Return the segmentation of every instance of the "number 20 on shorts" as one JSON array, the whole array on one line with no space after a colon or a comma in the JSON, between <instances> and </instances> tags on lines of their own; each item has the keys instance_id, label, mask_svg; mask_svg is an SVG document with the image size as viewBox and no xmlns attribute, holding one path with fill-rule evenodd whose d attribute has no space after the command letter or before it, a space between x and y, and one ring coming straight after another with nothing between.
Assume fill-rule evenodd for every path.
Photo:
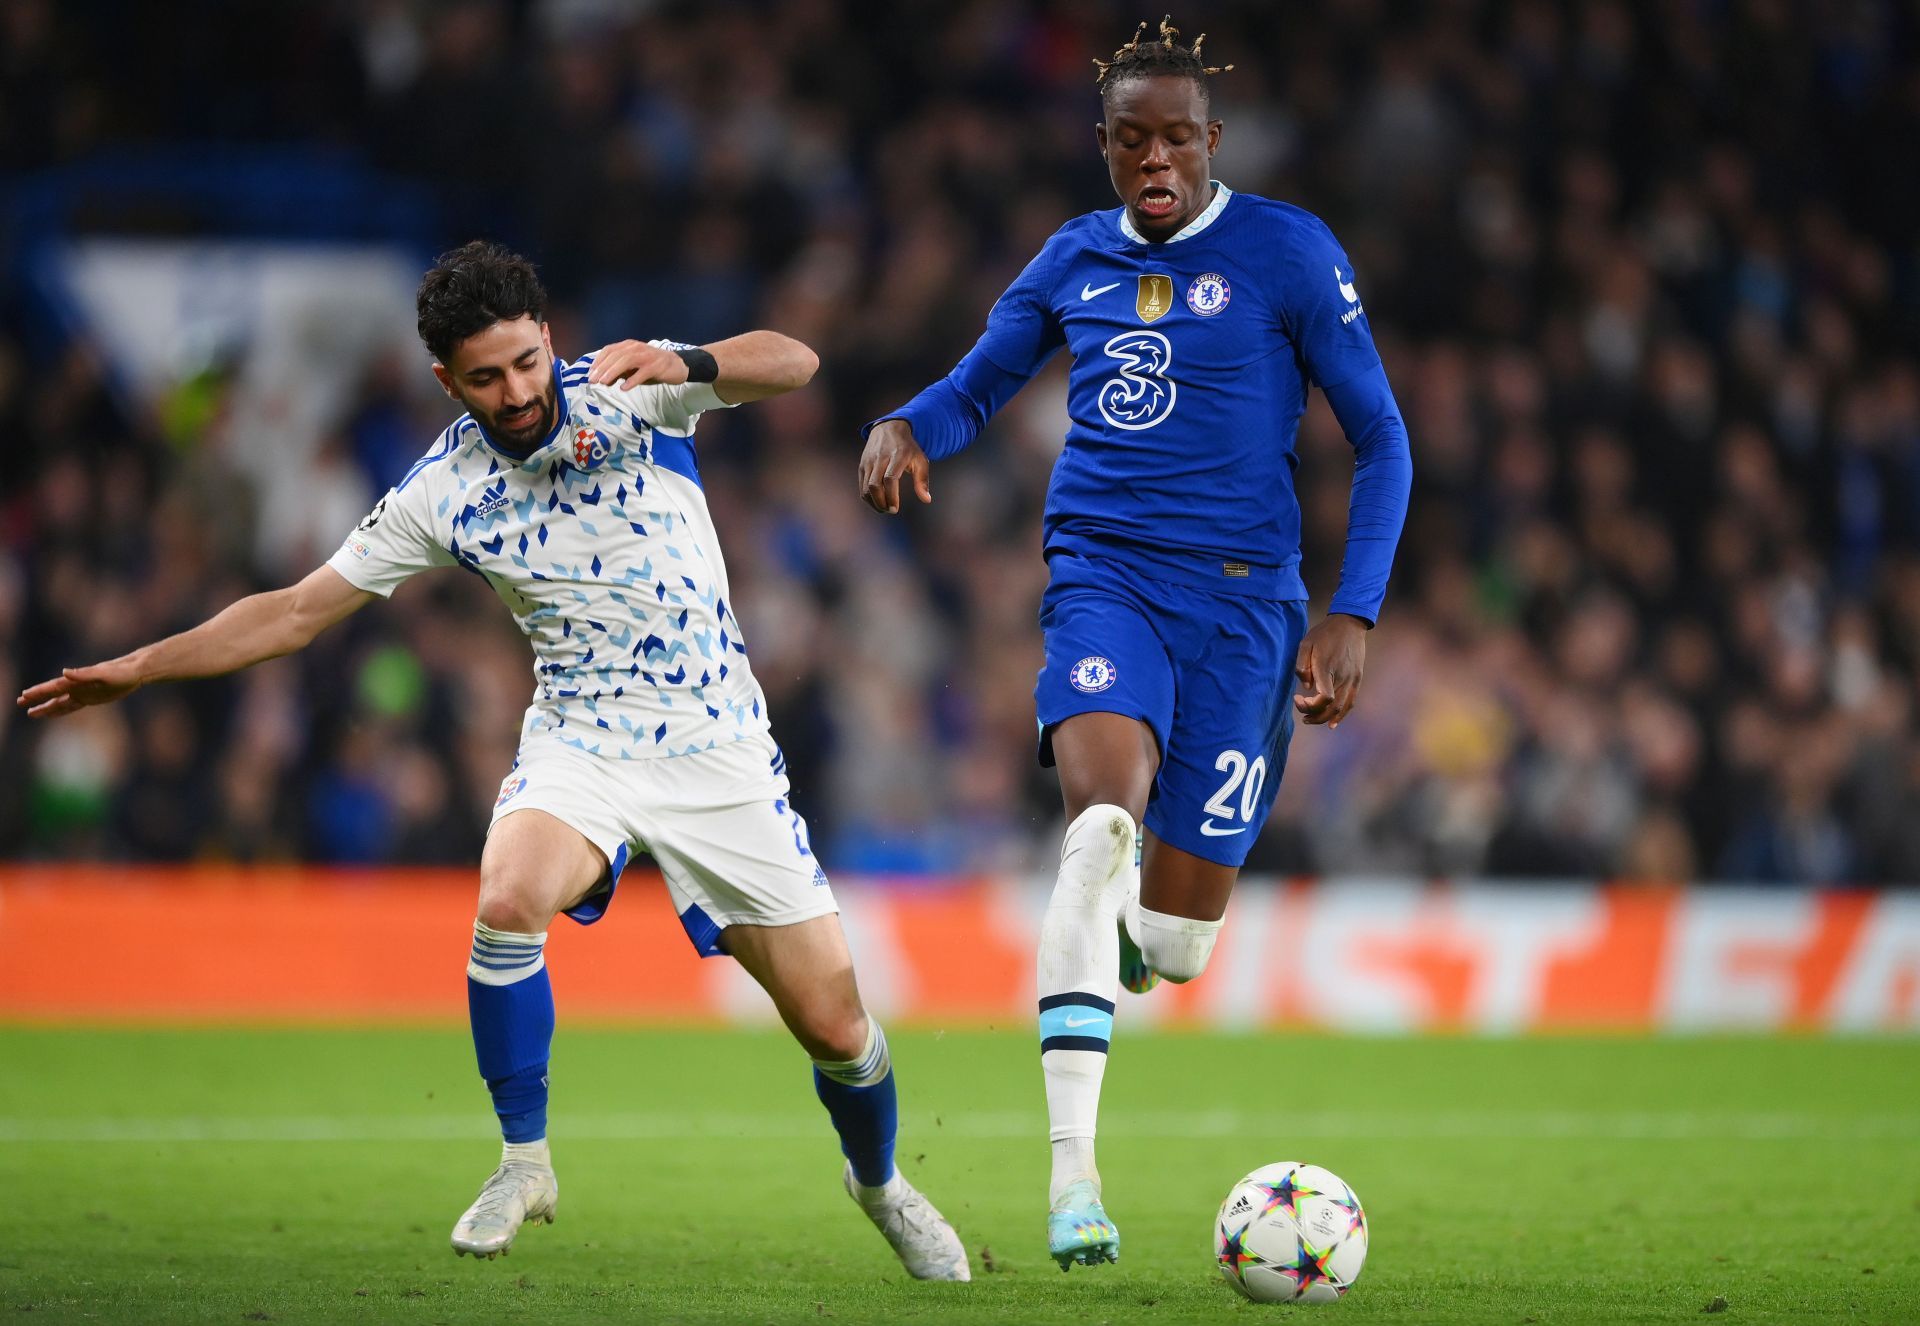
<instances>
[{"instance_id":1,"label":"number 20 on shorts","mask_svg":"<svg viewBox=\"0 0 1920 1326\"><path fill-rule=\"evenodd\" d=\"M1225 781L1203 807L1208 817L1201 825L1202 833L1208 836L1224 836L1243 832L1253 820L1267 772L1267 763L1264 755L1250 761L1241 751L1229 749L1222 752L1215 761L1215 769L1226 774ZM1236 827L1217 826L1215 818L1231 822L1237 818L1242 822ZM1232 800L1237 789L1239 793L1238 806Z\"/></svg>"}]
</instances>

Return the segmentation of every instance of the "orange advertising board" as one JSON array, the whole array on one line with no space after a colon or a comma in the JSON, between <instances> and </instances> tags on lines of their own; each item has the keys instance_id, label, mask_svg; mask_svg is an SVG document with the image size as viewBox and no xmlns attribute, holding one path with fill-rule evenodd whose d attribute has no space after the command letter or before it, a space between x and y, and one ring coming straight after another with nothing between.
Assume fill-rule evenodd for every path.
<instances>
[{"instance_id":1,"label":"orange advertising board","mask_svg":"<svg viewBox=\"0 0 1920 1326\"><path fill-rule=\"evenodd\" d=\"M1501 1033L1577 1029L1920 1031L1920 893L1564 885L1526 887L1385 880L1248 881L1237 891L1210 968L1199 980L1127 1004L1137 1024ZM453 1021L465 1018L464 968L472 919L473 875L459 870L165 869L79 866L0 868L0 1018L135 1021ZM869 1003L885 1017L923 1022L1019 1024L1032 1009L1032 946L1048 887L1040 880L844 881L834 884ZM661 1021L767 1020L766 1001L732 962L695 958L656 876L631 871L607 919L590 928L557 921L547 953L563 1017Z\"/></svg>"}]
</instances>

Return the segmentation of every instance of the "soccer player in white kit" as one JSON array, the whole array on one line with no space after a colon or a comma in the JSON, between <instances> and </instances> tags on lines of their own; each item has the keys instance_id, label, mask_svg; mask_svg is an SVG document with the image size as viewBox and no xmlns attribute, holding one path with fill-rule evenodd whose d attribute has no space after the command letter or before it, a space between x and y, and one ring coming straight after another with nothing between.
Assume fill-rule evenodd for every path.
<instances>
[{"instance_id":1,"label":"soccer player in white kit","mask_svg":"<svg viewBox=\"0 0 1920 1326\"><path fill-rule=\"evenodd\" d=\"M37 718L116 700L149 682L220 675L305 647L318 633L424 569L456 565L486 578L534 645L536 682L514 765L501 785L481 862L479 899L467 969L470 1017L479 1065L503 1128L503 1159L452 1231L454 1251L491 1258L508 1250L524 1221L553 1220L558 1190L545 1132L554 1005L543 954L548 926L559 913L588 924L605 913L631 852L644 849L658 862L687 936L703 956L732 955L765 989L813 1063L814 1085L842 1141L845 1186L917 1279L969 1280L968 1258L953 1228L894 1166L896 1096L885 1037L863 1008L827 876L812 853L731 607L726 571L702 492L691 438L701 413L790 391L808 382L818 362L806 345L764 330L698 348L665 341L618 343L570 364L555 357L544 318L545 294L530 263L501 247L477 241L441 256L418 290L419 328L442 388L466 409L322 566L293 587L247 597L190 631L26 689L18 703Z\"/></svg>"}]
</instances>

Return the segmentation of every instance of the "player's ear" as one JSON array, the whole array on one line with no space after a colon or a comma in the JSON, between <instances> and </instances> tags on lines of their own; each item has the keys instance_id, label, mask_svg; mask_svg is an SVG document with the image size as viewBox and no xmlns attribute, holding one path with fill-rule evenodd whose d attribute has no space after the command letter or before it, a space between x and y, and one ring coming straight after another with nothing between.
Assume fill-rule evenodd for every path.
<instances>
[{"instance_id":1,"label":"player's ear","mask_svg":"<svg viewBox=\"0 0 1920 1326\"><path fill-rule=\"evenodd\" d=\"M1097 142L1103 159L1107 157L1108 147L1108 133L1106 125L1103 121L1096 124L1095 129Z\"/></svg>"},{"instance_id":2,"label":"player's ear","mask_svg":"<svg viewBox=\"0 0 1920 1326\"><path fill-rule=\"evenodd\" d=\"M549 323L542 319L540 329L544 348L549 358L553 356L553 350Z\"/></svg>"},{"instance_id":3,"label":"player's ear","mask_svg":"<svg viewBox=\"0 0 1920 1326\"><path fill-rule=\"evenodd\" d=\"M1216 153L1223 128L1223 122L1219 119L1208 119L1206 133L1208 157L1212 157Z\"/></svg>"},{"instance_id":4,"label":"player's ear","mask_svg":"<svg viewBox=\"0 0 1920 1326\"><path fill-rule=\"evenodd\" d=\"M455 387L452 373L441 363L435 362L432 366L433 373L447 395L456 401L460 399Z\"/></svg>"}]
</instances>

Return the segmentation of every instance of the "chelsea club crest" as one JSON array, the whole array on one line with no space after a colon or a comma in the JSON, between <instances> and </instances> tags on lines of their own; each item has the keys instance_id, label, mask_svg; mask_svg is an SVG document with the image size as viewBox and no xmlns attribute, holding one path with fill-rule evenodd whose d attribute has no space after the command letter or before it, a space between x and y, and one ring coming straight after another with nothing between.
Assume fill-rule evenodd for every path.
<instances>
[{"instance_id":1,"label":"chelsea club crest","mask_svg":"<svg viewBox=\"0 0 1920 1326\"><path fill-rule=\"evenodd\" d=\"M1205 317L1212 316L1222 311L1228 304L1231 296L1230 285L1221 274L1209 272L1198 277L1192 282L1186 294L1186 301L1191 310L1197 315Z\"/></svg>"},{"instance_id":2,"label":"chelsea club crest","mask_svg":"<svg viewBox=\"0 0 1920 1326\"><path fill-rule=\"evenodd\" d=\"M1089 656L1079 661L1070 671L1070 683L1076 689L1084 693L1097 693L1110 688L1117 678L1117 670L1110 660L1101 656Z\"/></svg>"}]
</instances>

